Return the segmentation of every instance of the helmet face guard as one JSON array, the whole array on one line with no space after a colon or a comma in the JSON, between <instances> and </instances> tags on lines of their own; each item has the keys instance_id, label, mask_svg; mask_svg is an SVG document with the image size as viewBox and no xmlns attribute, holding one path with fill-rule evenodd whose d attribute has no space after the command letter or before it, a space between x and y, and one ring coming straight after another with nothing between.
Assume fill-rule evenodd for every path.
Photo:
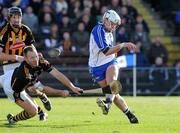
<instances>
[{"instance_id":1,"label":"helmet face guard","mask_svg":"<svg viewBox=\"0 0 180 133\"><path fill-rule=\"evenodd\" d=\"M105 24L106 28L113 30L112 31L116 30L121 23L121 20L118 14L113 10L109 10L105 12L103 16L103 22L106 18L109 22L107 23L109 24Z\"/></svg>"},{"instance_id":2,"label":"helmet face guard","mask_svg":"<svg viewBox=\"0 0 180 133\"><path fill-rule=\"evenodd\" d=\"M11 17L15 15L17 15L19 16L22 17L22 12L21 9L17 7L12 7L8 9L8 19L10 21L11 24L14 28L17 28L21 26L21 19L18 19L18 20L11 20ZM12 23L11 21L13 21ZM11 21L10 20L11 20Z\"/></svg>"}]
</instances>

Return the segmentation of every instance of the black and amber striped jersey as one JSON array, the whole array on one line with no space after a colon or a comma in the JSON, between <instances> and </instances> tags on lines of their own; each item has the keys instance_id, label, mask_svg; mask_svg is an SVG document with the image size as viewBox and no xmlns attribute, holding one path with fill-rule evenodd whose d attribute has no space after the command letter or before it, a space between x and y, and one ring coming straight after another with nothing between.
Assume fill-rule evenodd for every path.
<instances>
[{"instance_id":1,"label":"black and amber striped jersey","mask_svg":"<svg viewBox=\"0 0 180 133\"><path fill-rule=\"evenodd\" d=\"M44 59L40 59L39 64L39 66L33 68L25 61L22 62L21 65L14 70L11 80L11 84L12 88L15 92L20 92L27 88L29 86L34 85L37 81L38 83L38 78L40 74L44 71L45 72L50 72L53 68L50 63L46 60Z\"/></svg>"},{"instance_id":2,"label":"black and amber striped jersey","mask_svg":"<svg viewBox=\"0 0 180 133\"><path fill-rule=\"evenodd\" d=\"M15 55L21 55L23 54L23 50L24 46L27 46L33 44L35 42L34 38L32 34L32 31L27 26L22 24L22 25L18 32L16 34L15 30L14 32L9 22L5 23L0 29L0 46L3 50L2 52L6 54ZM13 62L14 62L14 60L10 61Z\"/></svg>"}]
</instances>

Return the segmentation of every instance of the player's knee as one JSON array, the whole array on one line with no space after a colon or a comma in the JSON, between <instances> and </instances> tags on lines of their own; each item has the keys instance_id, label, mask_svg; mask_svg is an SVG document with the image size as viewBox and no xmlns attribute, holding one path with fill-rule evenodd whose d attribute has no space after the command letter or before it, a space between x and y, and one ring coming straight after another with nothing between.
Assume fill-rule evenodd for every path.
<instances>
[{"instance_id":1,"label":"player's knee","mask_svg":"<svg viewBox=\"0 0 180 133\"><path fill-rule=\"evenodd\" d=\"M120 82L116 80L113 81L108 85L107 86L102 88L103 95L104 94L120 94L118 93L122 90L122 86Z\"/></svg>"},{"instance_id":2,"label":"player's knee","mask_svg":"<svg viewBox=\"0 0 180 133\"><path fill-rule=\"evenodd\" d=\"M36 107L32 107L28 112L29 116L32 117L33 117L38 114L38 108Z\"/></svg>"}]
</instances>

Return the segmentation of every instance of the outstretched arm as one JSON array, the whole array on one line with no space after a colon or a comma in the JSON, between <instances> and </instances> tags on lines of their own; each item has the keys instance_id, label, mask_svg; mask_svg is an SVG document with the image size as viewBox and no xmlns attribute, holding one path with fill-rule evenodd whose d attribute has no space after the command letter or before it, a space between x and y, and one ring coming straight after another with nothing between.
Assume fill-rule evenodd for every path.
<instances>
[{"instance_id":1,"label":"outstretched arm","mask_svg":"<svg viewBox=\"0 0 180 133\"><path fill-rule=\"evenodd\" d=\"M60 72L55 68L53 68L53 70L49 73L62 83L66 86L68 87L74 92L78 94L82 94L80 92L84 91L78 87L74 86L72 82L62 73Z\"/></svg>"},{"instance_id":2,"label":"outstretched arm","mask_svg":"<svg viewBox=\"0 0 180 133\"><path fill-rule=\"evenodd\" d=\"M5 61L14 60L20 62L21 62L25 59L24 58L23 56L16 55L12 55L6 54L2 52L2 48L0 48L0 61Z\"/></svg>"},{"instance_id":3,"label":"outstretched arm","mask_svg":"<svg viewBox=\"0 0 180 133\"><path fill-rule=\"evenodd\" d=\"M115 46L111 48L109 48L109 49L105 54L106 56L109 55L116 53L123 48L128 48L126 49L135 51L136 49L136 45L130 42L127 42L123 43L119 43Z\"/></svg>"}]
</instances>

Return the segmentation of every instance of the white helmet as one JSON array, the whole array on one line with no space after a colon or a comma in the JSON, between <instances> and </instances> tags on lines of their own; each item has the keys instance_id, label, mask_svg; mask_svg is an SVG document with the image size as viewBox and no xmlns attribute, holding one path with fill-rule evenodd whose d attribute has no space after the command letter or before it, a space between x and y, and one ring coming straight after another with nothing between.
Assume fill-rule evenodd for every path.
<instances>
[{"instance_id":1,"label":"white helmet","mask_svg":"<svg viewBox=\"0 0 180 133\"><path fill-rule=\"evenodd\" d=\"M113 10L109 10L105 12L103 16L103 20L106 18L110 21L116 24L120 25L121 23L121 19L119 15Z\"/></svg>"}]
</instances>

